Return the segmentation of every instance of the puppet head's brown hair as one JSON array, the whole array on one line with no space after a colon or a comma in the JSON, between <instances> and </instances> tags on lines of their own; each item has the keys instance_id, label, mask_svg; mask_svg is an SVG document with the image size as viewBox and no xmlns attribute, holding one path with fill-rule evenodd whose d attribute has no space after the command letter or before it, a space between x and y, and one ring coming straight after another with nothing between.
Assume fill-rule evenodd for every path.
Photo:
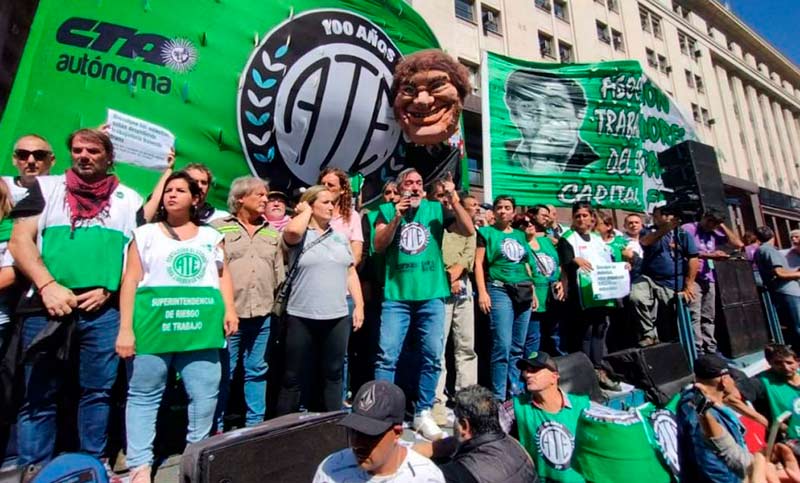
<instances>
[{"instance_id":1,"label":"puppet head's brown hair","mask_svg":"<svg viewBox=\"0 0 800 483\"><path fill-rule=\"evenodd\" d=\"M467 68L442 51L435 49L429 49L416 52L406 57L398 63L395 69L394 78L392 86L392 98L396 97L400 84L415 74L429 70L439 70L447 73L451 81L456 88L458 92L460 100L463 102L467 95L471 90L469 75Z\"/></svg>"}]
</instances>

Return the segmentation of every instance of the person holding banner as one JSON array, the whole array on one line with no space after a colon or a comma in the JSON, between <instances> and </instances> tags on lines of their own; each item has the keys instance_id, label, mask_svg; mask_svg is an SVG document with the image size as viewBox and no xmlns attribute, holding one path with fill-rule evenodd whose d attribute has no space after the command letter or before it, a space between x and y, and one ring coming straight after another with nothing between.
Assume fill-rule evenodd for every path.
<instances>
[{"instance_id":1,"label":"person holding banner","mask_svg":"<svg viewBox=\"0 0 800 483\"><path fill-rule=\"evenodd\" d=\"M239 322L234 304L233 287L222 244L225 235L199 221L200 187L186 172L176 172L167 179L154 223L143 225L135 230L128 250L127 263L120 293L121 322L115 349L121 358L128 360L129 385L126 412L127 446L127 462L132 471L130 483L146 483L150 482L157 414L166 386L169 370L172 366L180 373L189 398L187 444L196 443L209 435L213 423L221 374L219 350L224 346L225 338L237 332Z\"/></svg>"},{"instance_id":2,"label":"person holding banner","mask_svg":"<svg viewBox=\"0 0 800 483\"><path fill-rule=\"evenodd\" d=\"M548 207L542 205L536 205L525 214L516 215L512 224L514 228L524 231L530 248L533 254L533 263L536 268L533 281L537 299L539 303L537 308L532 310L526 338L524 354L529 354L541 349L550 354L563 355L561 348L560 323L562 302L566 299L565 289L561 279L561 269L557 249L551 238L547 236L543 225L535 221L536 214L546 212Z\"/></svg>"},{"instance_id":3,"label":"person holding banner","mask_svg":"<svg viewBox=\"0 0 800 483\"><path fill-rule=\"evenodd\" d=\"M31 290L20 301L16 312L22 316L22 351L35 357L25 356L25 391L18 419L18 463L21 467L43 464L53 456L56 437L56 411L60 387L71 378L65 360L73 349L78 349L81 394L78 409L80 450L100 459L105 456L112 387L116 378L119 361L114 351L113 342L119 329L120 319L116 299L122 273L126 245L136 225L136 214L142 204L142 198L109 172L114 162L114 147L107 134L91 129L81 129L71 134L67 141L73 166L62 176L40 176L29 189L27 197L16 204L11 215L15 220L9 246L17 267L32 283Z\"/></svg>"},{"instance_id":4,"label":"person holding banner","mask_svg":"<svg viewBox=\"0 0 800 483\"><path fill-rule=\"evenodd\" d=\"M613 390L618 390L619 384L611 380L601 365L607 353L606 337L609 326L609 309L615 307L616 299L597 299L594 294L591 274L599 265L608 264L614 261L611 248L604 242L600 236L592 231L596 216L589 202L576 202L572 207L573 226L564 233L558 242L557 247L562 269L566 272L569 283L568 293L571 294L570 314L567 319L573 325L563 329L567 337L565 347L569 352L584 351L593 363L602 387Z\"/></svg>"},{"instance_id":5,"label":"person holding banner","mask_svg":"<svg viewBox=\"0 0 800 483\"><path fill-rule=\"evenodd\" d=\"M516 203L512 197L500 195L493 202L495 225L482 227L478 231L477 246L475 256L475 276L479 307L482 312L489 315L492 341L491 356L491 389L496 399L501 402L520 392L519 381L519 371L513 363L523 356L531 310L539 307L531 278L533 257L524 233L512 227Z\"/></svg>"}]
</instances>

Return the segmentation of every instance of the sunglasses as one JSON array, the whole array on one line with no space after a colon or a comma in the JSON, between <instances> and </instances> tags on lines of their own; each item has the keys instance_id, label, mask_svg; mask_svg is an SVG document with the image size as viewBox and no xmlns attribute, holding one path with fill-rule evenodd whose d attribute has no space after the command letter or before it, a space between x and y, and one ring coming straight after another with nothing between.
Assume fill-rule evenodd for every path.
<instances>
[{"instance_id":1,"label":"sunglasses","mask_svg":"<svg viewBox=\"0 0 800 483\"><path fill-rule=\"evenodd\" d=\"M42 162L48 160L52 154L52 152L48 150L34 150L16 149L14 152L14 157L19 160L27 160L32 154L36 161Z\"/></svg>"}]
</instances>

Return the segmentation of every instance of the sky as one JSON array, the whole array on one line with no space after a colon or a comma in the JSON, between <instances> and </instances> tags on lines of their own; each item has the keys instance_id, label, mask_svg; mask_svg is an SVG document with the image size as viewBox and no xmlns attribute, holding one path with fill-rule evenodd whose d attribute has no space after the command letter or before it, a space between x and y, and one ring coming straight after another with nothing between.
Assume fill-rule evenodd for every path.
<instances>
[{"instance_id":1,"label":"sky","mask_svg":"<svg viewBox=\"0 0 800 483\"><path fill-rule=\"evenodd\" d=\"M783 54L800 67L800 41L798 41L798 26L800 26L800 0L727 0L729 4L738 17L767 40Z\"/></svg>"}]
</instances>

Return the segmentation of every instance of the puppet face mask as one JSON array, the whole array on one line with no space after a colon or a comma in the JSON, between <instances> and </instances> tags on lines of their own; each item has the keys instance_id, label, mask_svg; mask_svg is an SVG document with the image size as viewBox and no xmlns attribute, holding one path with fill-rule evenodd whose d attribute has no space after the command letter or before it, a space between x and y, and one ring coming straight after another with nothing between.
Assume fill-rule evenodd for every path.
<instances>
[{"instance_id":1,"label":"puppet face mask","mask_svg":"<svg viewBox=\"0 0 800 483\"><path fill-rule=\"evenodd\" d=\"M462 108L462 104L457 89L446 72L438 70L428 70L415 73L400 82L394 104L395 115L402 129L411 142L420 145L431 145L443 142L455 133Z\"/></svg>"}]
</instances>

